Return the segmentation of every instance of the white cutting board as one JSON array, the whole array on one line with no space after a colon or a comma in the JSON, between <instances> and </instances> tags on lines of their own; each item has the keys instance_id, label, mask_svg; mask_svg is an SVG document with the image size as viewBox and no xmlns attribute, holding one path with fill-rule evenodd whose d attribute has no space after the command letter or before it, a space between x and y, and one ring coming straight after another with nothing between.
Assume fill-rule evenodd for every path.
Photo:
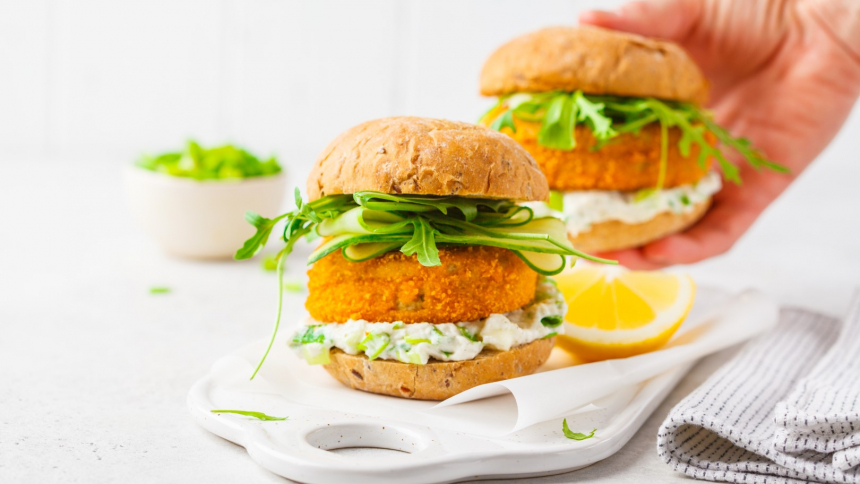
<instances>
[{"instance_id":1,"label":"white cutting board","mask_svg":"<svg viewBox=\"0 0 860 484\"><path fill-rule=\"evenodd\" d=\"M590 465L615 453L631 438L666 395L686 373L693 363L683 364L655 378L595 401L592 406L566 416L570 428L578 433L598 429L594 438L578 442L563 437L561 418L550 420L507 435L495 436L471 434L428 411L436 402L413 401L349 390L343 388L320 367L310 367L287 350L285 329L254 382L247 381L257 359L269 341L262 340L240 349L216 362L209 373L190 388L187 402L192 415L202 427L223 438L245 447L253 460L271 472L300 482L325 484L350 482L355 484L412 483L444 483L492 477L507 478L557 474ZM262 421L232 414L212 414L211 409L236 409L258 411L274 416L289 417L286 421ZM700 288L694 311L709 312L725 295L716 291ZM347 448L378 448L402 452L330 452ZM563 355L557 348L549 364Z\"/></svg>"}]
</instances>

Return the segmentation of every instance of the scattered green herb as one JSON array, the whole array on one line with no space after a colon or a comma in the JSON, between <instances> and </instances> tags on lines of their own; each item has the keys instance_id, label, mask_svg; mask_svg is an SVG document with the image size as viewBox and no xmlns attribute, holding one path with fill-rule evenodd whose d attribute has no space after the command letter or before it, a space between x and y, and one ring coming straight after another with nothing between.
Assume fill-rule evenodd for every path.
<instances>
[{"instance_id":1,"label":"scattered green herb","mask_svg":"<svg viewBox=\"0 0 860 484\"><path fill-rule=\"evenodd\" d=\"M217 410L211 410L211 412L216 414L227 413L236 414L251 417L258 419L262 421L282 421L288 419L288 417L275 417L264 414L266 413L259 412L239 410L226 410L221 409Z\"/></svg>"},{"instance_id":2,"label":"scattered green herb","mask_svg":"<svg viewBox=\"0 0 860 484\"><path fill-rule=\"evenodd\" d=\"M542 339L548 339L552 337L557 336L558 333L556 332L551 332L541 338Z\"/></svg>"},{"instance_id":3,"label":"scattered green herb","mask_svg":"<svg viewBox=\"0 0 860 484\"><path fill-rule=\"evenodd\" d=\"M577 123L585 123L598 141L597 150L618 135L624 133L638 133L644 126L657 122L661 125L661 147L660 174L656 189L662 188L665 177L668 139L668 128L677 127L683 132L678 144L679 152L688 157L692 144L699 147L698 163L703 167L709 157L715 158L720 165L726 178L740 184L739 172L736 166L728 161L722 149L711 145L708 139L707 133L717 139L721 145L738 153L755 169L765 168L785 173L788 169L768 159L746 139L734 137L714 122L710 112L690 103L663 101L652 98L645 98L589 95L579 92L554 92L529 94L519 93L500 97L496 105L485 114L480 121L497 130L507 127L516 132L514 118L542 123L537 142L546 147L564 150L576 148L575 129Z\"/></svg>"},{"instance_id":4,"label":"scattered green herb","mask_svg":"<svg viewBox=\"0 0 860 484\"><path fill-rule=\"evenodd\" d=\"M277 266L278 262L276 254L272 254L264 257L261 261L261 265L264 270L274 272L277 270Z\"/></svg>"},{"instance_id":5,"label":"scattered green herb","mask_svg":"<svg viewBox=\"0 0 860 484\"><path fill-rule=\"evenodd\" d=\"M323 334L316 334L315 331L320 325L312 325L306 327L303 333L298 333L293 337L292 342L296 344L321 343L324 343L325 338Z\"/></svg>"},{"instance_id":6,"label":"scattered green herb","mask_svg":"<svg viewBox=\"0 0 860 484\"><path fill-rule=\"evenodd\" d=\"M168 287L158 286L154 286L149 289L149 293L152 294L166 294L171 293L172 289Z\"/></svg>"},{"instance_id":7,"label":"scattered green herb","mask_svg":"<svg viewBox=\"0 0 860 484\"><path fill-rule=\"evenodd\" d=\"M358 349L365 352L369 360L373 360L379 357L385 349L389 346L391 339L390 335L386 333L366 333L365 337L357 346ZM370 353L366 353L369 349Z\"/></svg>"},{"instance_id":8,"label":"scattered green herb","mask_svg":"<svg viewBox=\"0 0 860 484\"><path fill-rule=\"evenodd\" d=\"M554 328L560 326L563 322L563 317L559 315L551 315L545 316L541 319L541 324L547 327Z\"/></svg>"},{"instance_id":9,"label":"scattered green herb","mask_svg":"<svg viewBox=\"0 0 860 484\"><path fill-rule=\"evenodd\" d=\"M137 161L136 165L144 169L179 177L185 177L201 180L228 179L238 179L261 176L273 175L283 171L275 157L262 160L243 149L230 145L226 145L207 149L202 147L195 141L189 139L184 150L179 152L171 152L153 156L145 155Z\"/></svg>"},{"instance_id":10,"label":"scattered green herb","mask_svg":"<svg viewBox=\"0 0 860 484\"><path fill-rule=\"evenodd\" d=\"M587 434L572 432L568 426L565 418L563 421L563 432L565 436L569 439L575 440L579 441L588 439L593 437L597 429L593 429L590 434Z\"/></svg>"},{"instance_id":11,"label":"scattered green herb","mask_svg":"<svg viewBox=\"0 0 860 484\"><path fill-rule=\"evenodd\" d=\"M465 327L459 326L458 327L460 334L469 340L473 342L477 342L479 341L476 335L468 331Z\"/></svg>"},{"instance_id":12,"label":"scattered green herb","mask_svg":"<svg viewBox=\"0 0 860 484\"><path fill-rule=\"evenodd\" d=\"M305 285L302 281L298 280L285 280L283 286L283 290L293 293L299 293L305 291Z\"/></svg>"}]
</instances>

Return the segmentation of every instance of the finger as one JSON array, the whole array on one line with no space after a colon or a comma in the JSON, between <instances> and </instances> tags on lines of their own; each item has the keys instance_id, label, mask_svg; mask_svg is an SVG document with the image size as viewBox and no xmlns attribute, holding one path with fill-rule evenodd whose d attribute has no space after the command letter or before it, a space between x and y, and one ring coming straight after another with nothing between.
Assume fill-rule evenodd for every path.
<instances>
[{"instance_id":1,"label":"finger","mask_svg":"<svg viewBox=\"0 0 860 484\"><path fill-rule=\"evenodd\" d=\"M631 2L620 7L613 12L599 11L587 11L580 14L579 20L580 24L590 25L628 32L649 37L655 37L679 41L687 37L700 16L702 3L695 0L652 0Z\"/></svg>"},{"instance_id":2,"label":"finger","mask_svg":"<svg viewBox=\"0 0 860 484\"><path fill-rule=\"evenodd\" d=\"M649 259L638 249L629 249L625 250L609 252L600 254L599 257L618 261L620 265L630 269L639 270L656 270L665 267L665 264L653 261Z\"/></svg>"}]
</instances>

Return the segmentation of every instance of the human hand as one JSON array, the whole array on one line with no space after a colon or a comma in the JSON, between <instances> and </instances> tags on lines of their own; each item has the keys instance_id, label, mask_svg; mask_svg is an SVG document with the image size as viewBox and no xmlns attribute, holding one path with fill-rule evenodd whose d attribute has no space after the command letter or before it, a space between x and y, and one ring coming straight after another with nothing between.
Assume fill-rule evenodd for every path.
<instances>
[{"instance_id":1,"label":"human hand","mask_svg":"<svg viewBox=\"0 0 860 484\"><path fill-rule=\"evenodd\" d=\"M709 106L717 121L734 135L747 138L770 159L789 168L791 175L757 170L737 162L743 182L741 186L728 183L713 199L714 204L704 218L686 232L670 236L642 247L601 255L616 259L630 268L653 269L679 263L692 263L727 252L756 219L828 144L843 124L860 92L860 2L853 0L651 0L630 3L613 12L592 11L581 14L580 23L670 40L682 46L702 69L712 88Z\"/></svg>"}]
</instances>

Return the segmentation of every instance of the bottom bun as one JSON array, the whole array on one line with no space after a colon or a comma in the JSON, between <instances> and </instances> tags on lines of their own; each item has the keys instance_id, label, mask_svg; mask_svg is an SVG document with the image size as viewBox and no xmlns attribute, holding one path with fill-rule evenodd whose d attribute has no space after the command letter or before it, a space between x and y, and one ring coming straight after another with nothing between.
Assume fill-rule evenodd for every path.
<instances>
[{"instance_id":1,"label":"bottom bun","mask_svg":"<svg viewBox=\"0 0 860 484\"><path fill-rule=\"evenodd\" d=\"M369 360L364 354L350 355L338 349L330 350L331 363L323 365L331 375L345 385L363 391L405 398L427 400L443 400L479 385L531 374L547 360L555 341L555 337L539 340L504 351L485 349L475 359L460 361L442 361L432 360L424 365L385 360Z\"/></svg>"},{"instance_id":2,"label":"bottom bun","mask_svg":"<svg viewBox=\"0 0 860 484\"><path fill-rule=\"evenodd\" d=\"M677 214L670 212L661 213L654 218L645 222L637 224L628 224L615 220L595 224L586 232L582 232L569 238L575 248L587 253L591 252L596 253L627 249L641 246L674 233L680 232L691 226L704 216L711 204L711 198L693 206L690 212Z\"/></svg>"}]
</instances>

